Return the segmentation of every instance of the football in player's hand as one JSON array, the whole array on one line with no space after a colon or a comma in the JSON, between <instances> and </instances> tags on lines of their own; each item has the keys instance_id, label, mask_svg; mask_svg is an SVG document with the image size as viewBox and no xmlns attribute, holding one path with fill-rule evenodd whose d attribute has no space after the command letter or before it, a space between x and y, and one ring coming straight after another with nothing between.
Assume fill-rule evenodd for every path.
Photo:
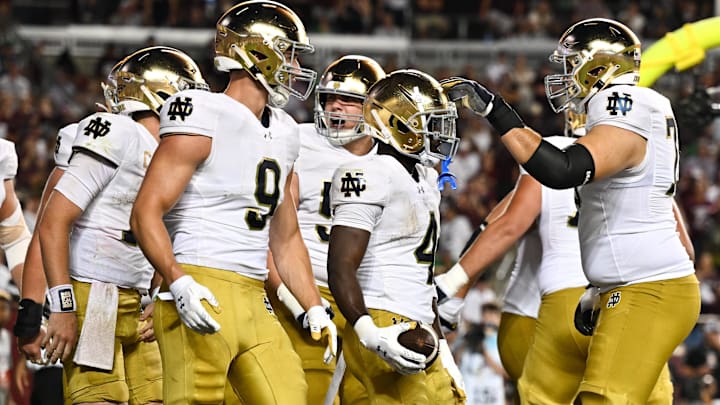
<instances>
[{"instance_id":1,"label":"football in player's hand","mask_svg":"<svg viewBox=\"0 0 720 405\"><path fill-rule=\"evenodd\" d=\"M404 332L398 335L398 342L403 346L411 350L425 355L427 359L425 368L429 367L438 356L439 348L439 338L437 334L431 326L417 321L417 326L413 329Z\"/></svg>"}]
</instances>

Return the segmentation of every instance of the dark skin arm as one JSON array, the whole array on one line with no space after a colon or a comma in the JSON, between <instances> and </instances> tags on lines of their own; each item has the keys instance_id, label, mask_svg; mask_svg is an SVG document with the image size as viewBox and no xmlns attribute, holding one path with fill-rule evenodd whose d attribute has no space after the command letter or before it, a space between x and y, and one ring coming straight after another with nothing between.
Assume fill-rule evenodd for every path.
<instances>
[{"instance_id":1,"label":"dark skin arm","mask_svg":"<svg viewBox=\"0 0 720 405\"><path fill-rule=\"evenodd\" d=\"M340 310L350 324L354 325L358 318L368 313L356 274L367 248L370 237L370 232L356 228L338 225L331 228L328 253L328 284Z\"/></svg>"}]
</instances>

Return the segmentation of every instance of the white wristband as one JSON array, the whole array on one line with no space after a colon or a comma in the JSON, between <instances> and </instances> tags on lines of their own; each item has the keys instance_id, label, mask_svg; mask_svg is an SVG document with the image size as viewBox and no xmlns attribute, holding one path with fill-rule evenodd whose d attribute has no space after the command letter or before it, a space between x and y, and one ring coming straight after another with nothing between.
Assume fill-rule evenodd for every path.
<instances>
[{"instance_id":1,"label":"white wristband","mask_svg":"<svg viewBox=\"0 0 720 405\"><path fill-rule=\"evenodd\" d=\"M294 318L296 319L306 311L304 309L291 292L285 285L281 283L278 287L276 293L278 298L291 312Z\"/></svg>"},{"instance_id":2,"label":"white wristband","mask_svg":"<svg viewBox=\"0 0 720 405\"><path fill-rule=\"evenodd\" d=\"M468 283L469 279L462 265L458 261L449 271L439 276L439 281L437 277L436 278L437 283L440 288L449 298L453 296L463 287Z\"/></svg>"},{"instance_id":3,"label":"white wristband","mask_svg":"<svg viewBox=\"0 0 720 405\"><path fill-rule=\"evenodd\" d=\"M73 287L71 284L63 284L50 288L47 292L50 310L52 312L72 312L76 311L76 302Z\"/></svg>"},{"instance_id":4,"label":"white wristband","mask_svg":"<svg viewBox=\"0 0 720 405\"><path fill-rule=\"evenodd\" d=\"M378 328L375 324L371 316L367 315L363 315L357 319L353 327L359 339L363 346L367 347L368 343L368 337L373 336Z\"/></svg>"}]
</instances>

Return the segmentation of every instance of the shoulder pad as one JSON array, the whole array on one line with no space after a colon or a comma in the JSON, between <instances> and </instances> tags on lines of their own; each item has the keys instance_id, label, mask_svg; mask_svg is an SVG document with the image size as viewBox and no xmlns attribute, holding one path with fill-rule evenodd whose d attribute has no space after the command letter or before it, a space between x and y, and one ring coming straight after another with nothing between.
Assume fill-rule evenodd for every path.
<instances>
[{"instance_id":1,"label":"shoulder pad","mask_svg":"<svg viewBox=\"0 0 720 405\"><path fill-rule=\"evenodd\" d=\"M55 165L63 168L67 168L72 152L72 147L77 133L78 123L72 123L61 128L57 133L54 156Z\"/></svg>"},{"instance_id":2,"label":"shoulder pad","mask_svg":"<svg viewBox=\"0 0 720 405\"><path fill-rule=\"evenodd\" d=\"M231 100L222 94L199 90L187 90L176 93L165 102L160 112L160 135L176 133L189 133L213 137L216 131L221 112Z\"/></svg>"},{"instance_id":3,"label":"shoulder pad","mask_svg":"<svg viewBox=\"0 0 720 405\"><path fill-rule=\"evenodd\" d=\"M601 124L615 126L632 131L647 139L649 135L651 115L655 108L652 104L654 98L649 98L643 93L644 88L626 85L608 87L593 97L588 104L587 119L586 127L588 132L594 127Z\"/></svg>"},{"instance_id":4,"label":"shoulder pad","mask_svg":"<svg viewBox=\"0 0 720 405\"><path fill-rule=\"evenodd\" d=\"M333 209L339 205L356 203L361 204L368 204L384 206L387 200L387 196L390 191L391 186L391 180L387 172L383 170L383 166L379 164L371 158L352 162L340 167L335 171L332 182L331 195L331 206Z\"/></svg>"},{"instance_id":5,"label":"shoulder pad","mask_svg":"<svg viewBox=\"0 0 720 405\"><path fill-rule=\"evenodd\" d=\"M138 129L138 124L129 117L121 115L101 112L93 114L79 122L76 137L73 146L73 151L80 149L86 150L107 160L117 166L119 166L128 148L126 146Z\"/></svg>"},{"instance_id":6,"label":"shoulder pad","mask_svg":"<svg viewBox=\"0 0 720 405\"><path fill-rule=\"evenodd\" d=\"M0 175L2 176L2 180L12 179L16 176L18 168L18 159L14 143L4 139L0 139Z\"/></svg>"}]
</instances>

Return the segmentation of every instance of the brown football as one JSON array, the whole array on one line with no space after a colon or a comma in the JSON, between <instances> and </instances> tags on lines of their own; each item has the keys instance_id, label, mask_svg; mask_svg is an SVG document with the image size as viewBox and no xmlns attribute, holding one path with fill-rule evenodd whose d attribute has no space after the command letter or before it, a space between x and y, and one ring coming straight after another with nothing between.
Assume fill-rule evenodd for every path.
<instances>
[{"instance_id":1,"label":"brown football","mask_svg":"<svg viewBox=\"0 0 720 405\"><path fill-rule=\"evenodd\" d=\"M439 339L437 333L433 330L431 326L417 321L417 327L413 329L404 332L398 335L398 342L403 346L411 350L425 355L428 359L426 363L426 368L430 366L438 356L439 346Z\"/></svg>"}]
</instances>

